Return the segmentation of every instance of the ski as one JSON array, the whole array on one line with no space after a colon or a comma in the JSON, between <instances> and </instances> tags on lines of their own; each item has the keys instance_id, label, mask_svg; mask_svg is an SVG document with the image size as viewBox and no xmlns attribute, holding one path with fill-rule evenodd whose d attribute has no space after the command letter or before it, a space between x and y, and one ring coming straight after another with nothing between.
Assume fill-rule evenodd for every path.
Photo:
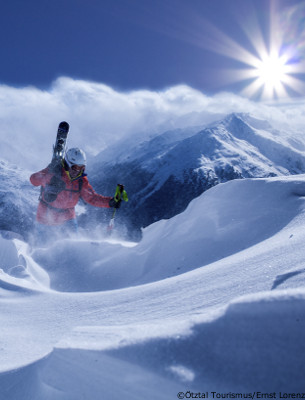
<instances>
[{"instance_id":1,"label":"ski","mask_svg":"<svg viewBox=\"0 0 305 400\"><path fill-rule=\"evenodd\" d=\"M62 123L61 121L58 127L56 139L53 149L52 163L55 163L62 160L63 159L66 146L67 138L69 130L69 125L67 122L63 121Z\"/></svg>"},{"instance_id":2,"label":"ski","mask_svg":"<svg viewBox=\"0 0 305 400\"><path fill-rule=\"evenodd\" d=\"M48 167L50 170L56 174L59 174L59 171L61 171L61 161L64 157L67 139L68 134L69 130L69 124L64 121L59 124L57 132L55 144L53 146L53 153L51 162Z\"/></svg>"}]
</instances>

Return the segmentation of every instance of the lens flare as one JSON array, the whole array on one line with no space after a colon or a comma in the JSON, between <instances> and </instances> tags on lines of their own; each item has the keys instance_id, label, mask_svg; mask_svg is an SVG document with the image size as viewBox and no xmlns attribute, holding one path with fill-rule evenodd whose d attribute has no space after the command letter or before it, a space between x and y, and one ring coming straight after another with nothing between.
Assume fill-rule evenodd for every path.
<instances>
[{"instance_id":1,"label":"lens flare","mask_svg":"<svg viewBox=\"0 0 305 400\"><path fill-rule=\"evenodd\" d=\"M305 85L303 80L299 79L296 75L301 74L305 75L304 52L304 46L299 46L304 39L305 3L295 8L286 10L285 17L276 10L276 2L272 1L270 11L269 42L264 38L254 13L252 13L247 25L240 24L246 35L250 41L255 51L241 60L239 55L233 52L231 54L231 58L238 60L249 67L236 71L235 76L232 70L230 75L233 81L238 81L251 80L240 93L248 97L256 97L264 99L287 98L294 94L305 95ZM294 35L293 41L290 34L292 29L296 30L296 25L303 33L303 35ZM286 16L297 14L301 17L298 22Z\"/></svg>"},{"instance_id":2,"label":"lens flare","mask_svg":"<svg viewBox=\"0 0 305 400\"><path fill-rule=\"evenodd\" d=\"M276 53L271 54L262 54L260 59L255 59L252 65L254 68L245 72L244 77L245 79L250 78L254 78L254 81L250 85L246 86L242 92L252 98L257 92L262 91L262 98L287 97L288 95L284 85L293 86L292 82L289 75L290 70L287 55L285 54L280 56ZM301 81L300 84L302 86Z\"/></svg>"}]
</instances>

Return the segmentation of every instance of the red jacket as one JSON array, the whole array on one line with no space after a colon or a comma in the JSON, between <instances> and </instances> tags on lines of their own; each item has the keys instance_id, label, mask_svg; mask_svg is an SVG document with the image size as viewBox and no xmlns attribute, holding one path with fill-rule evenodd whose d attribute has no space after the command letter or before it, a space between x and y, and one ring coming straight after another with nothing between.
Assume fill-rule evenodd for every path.
<instances>
[{"instance_id":1,"label":"red jacket","mask_svg":"<svg viewBox=\"0 0 305 400\"><path fill-rule=\"evenodd\" d=\"M32 174L30 178L31 183L35 186L42 186L42 191L37 211L36 219L40 223L48 225L58 225L75 218L75 207L80 197L86 202L97 207L104 207L109 208L109 201L112 197L107 197L97 194L93 189L85 175L75 180L70 180L63 167L61 173L61 179L64 183L64 189L58 193L57 198L51 202L47 202L45 198L45 187L50 183L51 179L55 174L45 167L42 171ZM80 178L82 182L80 185Z\"/></svg>"}]
</instances>

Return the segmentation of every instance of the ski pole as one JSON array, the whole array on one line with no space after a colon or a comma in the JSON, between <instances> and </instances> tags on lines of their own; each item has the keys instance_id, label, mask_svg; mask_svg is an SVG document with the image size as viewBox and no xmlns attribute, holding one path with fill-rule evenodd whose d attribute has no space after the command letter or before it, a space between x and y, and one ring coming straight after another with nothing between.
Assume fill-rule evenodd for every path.
<instances>
[{"instance_id":1,"label":"ski pole","mask_svg":"<svg viewBox=\"0 0 305 400\"><path fill-rule=\"evenodd\" d=\"M113 212L107 229L110 234L114 227L114 220L116 212L116 211L120 206L121 201L123 200L126 202L128 201L128 197L127 193L124 188L124 185L120 184L117 184L117 185L114 197L113 199L115 203Z\"/></svg>"},{"instance_id":2,"label":"ski pole","mask_svg":"<svg viewBox=\"0 0 305 400\"><path fill-rule=\"evenodd\" d=\"M114 208L114 210L107 229L109 233L111 232L114 227L114 219L116 212L116 208Z\"/></svg>"}]
</instances>

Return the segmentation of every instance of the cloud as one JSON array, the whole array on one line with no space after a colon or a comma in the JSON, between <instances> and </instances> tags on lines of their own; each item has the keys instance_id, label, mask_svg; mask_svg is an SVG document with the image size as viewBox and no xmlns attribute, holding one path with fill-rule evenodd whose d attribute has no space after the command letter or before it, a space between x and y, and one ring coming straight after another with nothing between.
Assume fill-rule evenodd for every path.
<instances>
[{"instance_id":1,"label":"cloud","mask_svg":"<svg viewBox=\"0 0 305 400\"><path fill-rule=\"evenodd\" d=\"M60 121L65 120L70 123L70 132L68 145L82 147L89 153L95 154L113 143L134 137L147 138L167 130L195 125L204 125L232 112L248 112L259 118L267 119L273 125L293 132L299 130L305 125L304 100L282 103L268 104L257 102L229 93L222 93L212 96L208 96L201 92L185 85L170 87L160 91L138 90L127 92L118 91L104 84L61 77L55 81L47 91L33 87L17 88L1 85L0 90L0 119L1 141L0 159L4 159L25 168L34 169L44 167L50 160L57 127Z\"/></svg>"}]
</instances>

